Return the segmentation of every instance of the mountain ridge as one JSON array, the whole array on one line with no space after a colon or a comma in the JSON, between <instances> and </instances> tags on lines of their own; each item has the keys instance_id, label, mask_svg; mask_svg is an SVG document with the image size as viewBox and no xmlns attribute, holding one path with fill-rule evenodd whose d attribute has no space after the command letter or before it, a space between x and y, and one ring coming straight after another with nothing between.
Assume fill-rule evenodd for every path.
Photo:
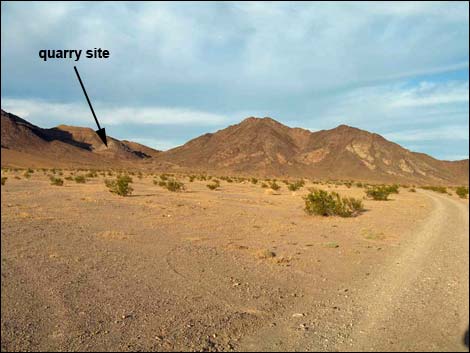
<instances>
[{"instance_id":1,"label":"mountain ridge","mask_svg":"<svg viewBox=\"0 0 470 353\"><path fill-rule=\"evenodd\" d=\"M187 172L208 172L216 174L236 174L277 177L306 177L326 179L348 179L378 182L396 182L424 184L468 184L468 159L459 161L442 161L425 154L408 150L380 135L343 124L331 129L313 132L299 127L291 128L269 117L249 117L238 123L212 133L207 133L193 139L182 145L166 151L159 151L133 141L119 140L109 136L107 149L92 129L66 125L48 129L39 128L18 116L2 111L2 166L11 163L13 159L20 160L23 154L28 164L35 160L49 161L51 165L87 165L107 168L124 166Z\"/></svg>"}]
</instances>

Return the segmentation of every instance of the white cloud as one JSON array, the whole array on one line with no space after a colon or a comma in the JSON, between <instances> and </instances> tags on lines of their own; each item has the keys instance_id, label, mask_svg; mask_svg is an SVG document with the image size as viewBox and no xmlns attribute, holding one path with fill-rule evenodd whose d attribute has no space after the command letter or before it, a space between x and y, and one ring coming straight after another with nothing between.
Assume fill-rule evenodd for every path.
<instances>
[{"instance_id":1,"label":"white cloud","mask_svg":"<svg viewBox=\"0 0 470 353\"><path fill-rule=\"evenodd\" d=\"M104 125L137 124L160 125L206 125L210 126L223 124L230 119L226 116L207 112L191 110L184 108L150 107L123 107L95 102L94 109L99 121ZM2 109L13 113L33 123L45 126L51 126L51 124L78 124L86 126L94 123L92 115L86 103L58 103L41 100L31 99L24 99L6 98L2 100Z\"/></svg>"},{"instance_id":2,"label":"white cloud","mask_svg":"<svg viewBox=\"0 0 470 353\"><path fill-rule=\"evenodd\" d=\"M469 141L468 124L466 125L448 125L441 127L435 127L400 131L389 133L384 134L384 137L392 141L400 142L429 141L456 140Z\"/></svg>"}]
</instances>

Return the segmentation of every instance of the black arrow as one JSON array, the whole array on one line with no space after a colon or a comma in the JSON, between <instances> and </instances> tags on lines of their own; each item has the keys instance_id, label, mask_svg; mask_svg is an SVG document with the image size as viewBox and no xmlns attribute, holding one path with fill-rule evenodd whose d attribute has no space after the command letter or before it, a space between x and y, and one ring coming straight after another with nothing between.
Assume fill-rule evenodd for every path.
<instances>
[{"instance_id":1,"label":"black arrow","mask_svg":"<svg viewBox=\"0 0 470 353\"><path fill-rule=\"evenodd\" d=\"M101 128L93 108L82 81L77 69L74 65L74 69L80 84L85 96L92 113L96 123L99 129L95 131L107 148L107 139L106 135L105 128Z\"/></svg>"}]
</instances>

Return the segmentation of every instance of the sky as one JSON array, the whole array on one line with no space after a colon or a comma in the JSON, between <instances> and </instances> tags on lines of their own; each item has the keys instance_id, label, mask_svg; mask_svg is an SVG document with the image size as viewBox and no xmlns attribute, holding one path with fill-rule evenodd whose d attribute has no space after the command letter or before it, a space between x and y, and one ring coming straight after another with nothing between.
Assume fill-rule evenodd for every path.
<instances>
[{"instance_id":1,"label":"sky","mask_svg":"<svg viewBox=\"0 0 470 353\"><path fill-rule=\"evenodd\" d=\"M52 127L62 124L96 127L73 69L77 66L101 124L112 137L140 142L158 149L169 149L207 132L214 132L251 116L271 117L286 125L315 131L345 124L378 133L410 150L427 153L437 158L452 160L468 158L469 140L469 4L465 2L336 3L256 2L167 3L145 2L83 2L63 3L2 1L1 7L1 108L42 127ZM106 59L59 59L41 60L39 50L86 50L95 48L110 50L110 57Z\"/></svg>"}]
</instances>

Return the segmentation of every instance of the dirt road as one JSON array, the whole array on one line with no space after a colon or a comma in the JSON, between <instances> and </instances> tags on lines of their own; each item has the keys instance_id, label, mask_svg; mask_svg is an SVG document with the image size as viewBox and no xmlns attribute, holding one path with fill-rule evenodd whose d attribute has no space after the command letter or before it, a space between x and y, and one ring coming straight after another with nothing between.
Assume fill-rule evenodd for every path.
<instances>
[{"instance_id":1,"label":"dirt road","mask_svg":"<svg viewBox=\"0 0 470 353\"><path fill-rule=\"evenodd\" d=\"M392 351L453 351L466 350L463 338L469 323L469 223L468 205L438 194L426 192L434 203L434 208L429 218L409 241L405 250L389 262L383 274L364 293L362 307L365 313L351 335L350 347L355 350ZM347 345L339 345L339 349L347 349Z\"/></svg>"},{"instance_id":2,"label":"dirt road","mask_svg":"<svg viewBox=\"0 0 470 353\"><path fill-rule=\"evenodd\" d=\"M259 331L262 333L248 340L249 344L245 348L252 350L284 350L387 351L468 351L464 338L466 332L468 336L469 312L469 222L468 204L436 193L419 191L432 200L433 208L427 219L422 224L407 235L399 248L377 269L375 278L348 284L348 295L335 302L336 307L349 314L338 319L336 314L317 313L317 317L308 320L318 322L318 326L296 337L288 333L288 322L280 328ZM314 300L302 306L319 305Z\"/></svg>"}]
</instances>

